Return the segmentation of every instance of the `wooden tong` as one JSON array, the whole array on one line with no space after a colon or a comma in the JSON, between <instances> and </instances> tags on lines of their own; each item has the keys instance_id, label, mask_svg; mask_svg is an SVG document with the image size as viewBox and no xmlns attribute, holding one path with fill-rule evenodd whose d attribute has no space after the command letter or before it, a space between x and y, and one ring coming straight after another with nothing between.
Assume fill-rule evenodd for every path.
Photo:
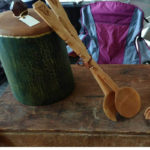
<instances>
[{"instance_id":1,"label":"wooden tong","mask_svg":"<svg viewBox=\"0 0 150 150\"><path fill-rule=\"evenodd\" d=\"M122 93L126 93L125 91L129 92L129 98L126 98L121 101L121 99L118 103L118 99L114 98L117 102L116 108L118 109L120 114L126 117L132 117L139 111L140 105L140 100L139 95L134 91L136 90L126 87L128 88L119 88L117 84L108 76L92 58L88 53L85 46L84 45L81 40L80 40L76 31L70 22L63 8L59 2L58 0L46 0L49 5L50 5L51 9L48 8L43 2L39 1L35 3L34 2L33 8L44 21L61 37L75 52L79 57L81 57L86 65L90 70L101 88L102 84L103 81L103 83L105 82L107 86L106 90L111 88L112 90L113 91L117 93L117 96L122 97ZM126 104L126 108L131 108L133 107L135 111L131 111L127 112L129 110L123 110L122 112L122 108L124 103ZM135 94L136 100L132 101L131 101L132 106L128 106L130 105L130 98L134 97ZM134 102L136 103L137 101L137 105L135 104L134 106Z\"/></svg>"},{"instance_id":2,"label":"wooden tong","mask_svg":"<svg viewBox=\"0 0 150 150\"><path fill-rule=\"evenodd\" d=\"M74 50L76 54L82 58L85 64L88 64L90 70L99 76L113 89L118 89L118 86L114 82L99 66L91 57L88 53L86 47L78 37L77 33L71 23L67 24L67 22L70 22L68 18L63 16L63 18L56 13L57 15L55 15L53 11L46 6L42 1L39 1L33 4L33 8L38 14L61 38ZM55 12L56 12L56 7L58 11L57 12L60 12L60 14L65 14L64 11L60 11L63 10L60 8L59 4L60 3L56 0L48 0L46 1L53 5L52 9L55 5ZM62 10L58 10L60 9ZM76 40L77 39L79 40Z\"/></svg>"}]
</instances>

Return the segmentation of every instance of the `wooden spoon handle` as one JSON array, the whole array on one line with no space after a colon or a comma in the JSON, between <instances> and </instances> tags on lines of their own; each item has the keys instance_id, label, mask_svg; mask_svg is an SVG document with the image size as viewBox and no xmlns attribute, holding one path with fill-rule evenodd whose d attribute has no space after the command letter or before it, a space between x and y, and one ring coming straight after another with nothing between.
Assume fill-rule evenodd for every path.
<instances>
[{"instance_id":1,"label":"wooden spoon handle","mask_svg":"<svg viewBox=\"0 0 150 150\"><path fill-rule=\"evenodd\" d=\"M94 66L90 68L91 72L93 72L95 74L94 77L99 76L113 89L111 90L117 91L118 89L118 87L114 82L99 66L91 57L88 53L85 46L84 45L79 39L78 42L77 42L73 35L70 35L70 34L61 22L56 16L53 12L53 11L48 8L43 2L39 1L35 3L34 2L33 8L37 13L58 35L74 50L76 54L82 58L84 62L88 63L89 61L90 65L90 66ZM98 78L95 79L98 81ZM94 72L93 70L94 68Z\"/></svg>"},{"instance_id":2,"label":"wooden spoon handle","mask_svg":"<svg viewBox=\"0 0 150 150\"><path fill-rule=\"evenodd\" d=\"M92 65L90 66L95 66L90 68L91 73L94 69L95 74L99 77L98 78L103 80L107 85L108 86L114 91L118 91L119 87L118 86L111 78L108 74L104 72L98 64L92 59L90 64Z\"/></svg>"},{"instance_id":3,"label":"wooden spoon handle","mask_svg":"<svg viewBox=\"0 0 150 150\"><path fill-rule=\"evenodd\" d=\"M98 84L101 88L105 96L109 94L112 90L111 89L104 81L99 75L96 74L98 73L96 73L94 68L89 70L91 71L91 72L96 80Z\"/></svg>"},{"instance_id":4,"label":"wooden spoon handle","mask_svg":"<svg viewBox=\"0 0 150 150\"><path fill-rule=\"evenodd\" d=\"M78 40L79 38L78 39L78 34L77 32L71 23L63 7L59 1L60 0L46 0L46 1L51 8L52 10L59 19L60 19L64 26L69 32L72 36Z\"/></svg>"}]
</instances>

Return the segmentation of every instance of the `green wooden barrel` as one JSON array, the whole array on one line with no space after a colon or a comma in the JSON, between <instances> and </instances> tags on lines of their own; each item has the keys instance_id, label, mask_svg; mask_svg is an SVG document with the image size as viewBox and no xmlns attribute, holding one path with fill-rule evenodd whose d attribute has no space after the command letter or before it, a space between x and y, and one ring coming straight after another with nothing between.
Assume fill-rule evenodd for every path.
<instances>
[{"instance_id":1,"label":"green wooden barrel","mask_svg":"<svg viewBox=\"0 0 150 150\"><path fill-rule=\"evenodd\" d=\"M66 49L65 44L54 32L49 31L44 33L38 33L38 35L28 35L30 36L22 35L24 36L16 35L18 36L10 35L4 35L4 32L0 37L0 58L6 74L9 83L13 93L17 100L24 104L29 105L47 105L53 103L62 99L69 95L72 91L74 86L73 77ZM0 16L0 21L2 19ZM0 27L1 29L1 22Z\"/></svg>"}]
</instances>

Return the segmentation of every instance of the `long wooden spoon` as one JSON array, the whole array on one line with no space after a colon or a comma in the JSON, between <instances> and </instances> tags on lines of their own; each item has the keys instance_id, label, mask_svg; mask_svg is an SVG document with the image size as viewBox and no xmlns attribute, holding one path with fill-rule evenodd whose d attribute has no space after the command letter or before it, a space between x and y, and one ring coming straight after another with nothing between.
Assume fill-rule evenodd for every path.
<instances>
[{"instance_id":1,"label":"long wooden spoon","mask_svg":"<svg viewBox=\"0 0 150 150\"><path fill-rule=\"evenodd\" d=\"M117 120L116 116L117 112L115 105L115 92L111 90L103 80L95 74L95 70L91 69L91 71L93 75L97 81L103 92L105 96L104 98L103 105L103 109L105 114L109 119L113 121L117 121ZM60 19L64 26L77 41L78 42L80 42L80 40L78 36L78 34L75 29L72 25L64 9L58 0L46 0L46 1L49 5L52 10L59 19ZM62 15L63 17L63 18L61 17Z\"/></svg>"},{"instance_id":2,"label":"long wooden spoon","mask_svg":"<svg viewBox=\"0 0 150 150\"><path fill-rule=\"evenodd\" d=\"M39 1L33 5L33 7L34 9L52 29L76 52L77 56L78 55L82 58L84 62L89 64L90 67L89 68L91 71L91 73L93 69L95 73L95 77L96 75L102 78L104 81L115 93L115 105L118 112L123 116L129 118L134 116L139 112L141 105L140 97L138 93L132 88L129 87L119 88L117 85L99 66L91 57L88 53L83 43L78 41L77 43L75 38L73 34L70 35L70 34L64 26L62 22L61 23L62 18L56 16L53 12L53 11L48 8L43 2ZM96 80L98 79L97 77Z\"/></svg>"},{"instance_id":3,"label":"long wooden spoon","mask_svg":"<svg viewBox=\"0 0 150 150\"><path fill-rule=\"evenodd\" d=\"M104 98L103 105L103 109L105 114L109 119L113 121L117 121L117 120L116 116L117 112L115 105L115 92L111 90L103 80L95 74L95 70L91 69L91 71L93 75L97 81L103 92L105 96ZM64 9L61 4L60 4L58 0L46 0L46 1L49 5L52 10L68 31L77 41L77 42L81 42L75 29L72 25ZM62 15L63 17L63 18L61 17Z\"/></svg>"}]
</instances>

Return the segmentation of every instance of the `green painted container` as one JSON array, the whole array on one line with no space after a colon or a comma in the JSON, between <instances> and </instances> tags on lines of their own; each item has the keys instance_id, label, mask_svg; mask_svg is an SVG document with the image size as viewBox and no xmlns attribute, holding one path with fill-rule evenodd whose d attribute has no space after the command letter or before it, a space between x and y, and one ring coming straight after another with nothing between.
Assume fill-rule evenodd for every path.
<instances>
[{"instance_id":1,"label":"green painted container","mask_svg":"<svg viewBox=\"0 0 150 150\"><path fill-rule=\"evenodd\" d=\"M0 30L0 58L6 74L9 83L13 93L17 100L24 104L29 105L37 106L42 105L47 105L53 103L62 99L69 95L72 91L74 86L73 77L68 56L67 53L64 41L63 41L53 32L51 30L37 15L31 10L29 10L30 14L42 22L33 29L28 27L13 16L11 12L7 12L0 16L0 29L2 29L3 27L3 31ZM8 18L10 23L10 21L15 20L14 22L18 25L14 26L12 22L9 28L3 25ZM6 28L8 29L6 34ZM18 29L16 31L16 26Z\"/></svg>"}]
</instances>

